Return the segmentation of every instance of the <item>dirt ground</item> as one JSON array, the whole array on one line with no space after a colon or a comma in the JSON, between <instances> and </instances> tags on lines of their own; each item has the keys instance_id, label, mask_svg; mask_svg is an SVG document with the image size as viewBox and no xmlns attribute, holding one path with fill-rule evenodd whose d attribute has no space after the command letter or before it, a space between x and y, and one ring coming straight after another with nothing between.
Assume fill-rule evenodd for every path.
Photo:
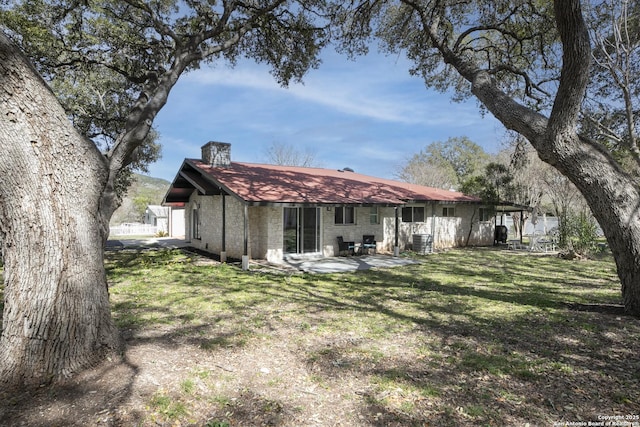
<instances>
[{"instance_id":1,"label":"dirt ground","mask_svg":"<svg viewBox=\"0 0 640 427\"><path fill-rule=\"evenodd\" d=\"M513 396L527 396L528 401L507 395L492 408L484 408L502 416L483 425L555 426L549 414L563 415L566 420L592 419L600 415L609 415L611 404L606 397L609 381L622 381L625 362L615 368L621 378L576 378L571 382L553 377L533 385L525 379L506 377L497 380L482 373L455 373L442 369L425 369L424 363L411 350L413 337L406 336L380 341L375 345L393 358L385 357L385 370L403 372L417 382L456 383L451 394L430 396L417 395L407 388L385 389L382 396L367 376L381 369L375 355L347 351L362 344L356 335L311 339L296 339L297 330L283 328L269 331L269 339L239 347L233 346L212 351L204 350L188 338L181 338L180 330L146 331L127 336L124 360L108 362L83 374L63 386L47 387L32 393L1 396L0 426L205 426L209 427L246 426L472 426L479 425L462 411L462 403L467 398L465 390L474 390L468 395L478 395L503 386ZM163 407L149 407L158 395L169 396L189 377L192 399L189 417L173 417L171 402ZM450 336L445 346L453 348L474 344L472 336ZM638 403L627 402L632 415ZM461 412L442 410L443 404Z\"/></svg>"},{"instance_id":2,"label":"dirt ground","mask_svg":"<svg viewBox=\"0 0 640 427\"><path fill-rule=\"evenodd\" d=\"M296 343L290 339L297 330L271 330L271 338L263 345L252 345L238 349L222 349L211 352L182 340L171 331L152 331L127 337L125 358L121 361L113 361L86 372L65 385L54 387L45 387L33 393L1 396L4 410L0 410L0 426L163 426L186 425L150 415L149 402L158 391L172 390L180 380L197 372L209 372L216 377L212 385L196 382L195 387L205 389L214 402L203 401L196 405L198 411L191 414L192 421L188 425L227 426L334 426L407 425L397 416L379 411L374 403L363 408L353 400L365 399L372 391L367 379L349 375L348 379L341 368L351 361L333 357L327 349L348 347L357 344L358 338L350 336L325 342ZM311 362L302 357L301 345L327 357ZM328 385L318 381L314 377L334 370L335 381ZM388 342L383 345L398 347L398 363L402 363L401 343ZM215 401L217 396L229 396L225 402ZM383 420L392 417L389 424Z\"/></svg>"}]
</instances>

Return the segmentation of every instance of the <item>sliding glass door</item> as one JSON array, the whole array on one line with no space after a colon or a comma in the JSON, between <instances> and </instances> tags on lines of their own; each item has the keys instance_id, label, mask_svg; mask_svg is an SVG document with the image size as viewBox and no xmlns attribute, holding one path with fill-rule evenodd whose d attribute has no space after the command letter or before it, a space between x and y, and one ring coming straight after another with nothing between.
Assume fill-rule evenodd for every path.
<instances>
[{"instance_id":1,"label":"sliding glass door","mask_svg":"<svg viewBox=\"0 0 640 427\"><path fill-rule=\"evenodd\" d=\"M307 253L320 252L320 208L284 208L283 223L283 248L285 253Z\"/></svg>"}]
</instances>

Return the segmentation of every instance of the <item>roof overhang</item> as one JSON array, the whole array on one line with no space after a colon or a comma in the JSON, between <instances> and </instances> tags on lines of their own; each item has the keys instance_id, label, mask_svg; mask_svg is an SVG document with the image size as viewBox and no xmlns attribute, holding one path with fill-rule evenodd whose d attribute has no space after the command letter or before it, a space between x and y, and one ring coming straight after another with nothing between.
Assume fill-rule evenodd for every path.
<instances>
[{"instance_id":1,"label":"roof overhang","mask_svg":"<svg viewBox=\"0 0 640 427\"><path fill-rule=\"evenodd\" d=\"M496 213L497 212L513 212L532 211L533 208L529 206L513 203L505 202L501 202L501 203L495 206Z\"/></svg>"},{"instance_id":2,"label":"roof overhang","mask_svg":"<svg viewBox=\"0 0 640 427\"><path fill-rule=\"evenodd\" d=\"M174 206L183 207L189 200L193 192L196 191L202 195L213 195L228 194L222 187L206 176L198 169L185 160L163 199L162 205L167 206Z\"/></svg>"}]
</instances>

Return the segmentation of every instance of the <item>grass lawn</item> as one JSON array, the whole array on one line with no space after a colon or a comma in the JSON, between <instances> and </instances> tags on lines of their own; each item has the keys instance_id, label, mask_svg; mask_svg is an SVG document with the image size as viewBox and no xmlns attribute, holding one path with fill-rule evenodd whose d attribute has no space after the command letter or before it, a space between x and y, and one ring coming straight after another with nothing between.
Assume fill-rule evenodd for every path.
<instances>
[{"instance_id":1,"label":"grass lawn","mask_svg":"<svg viewBox=\"0 0 640 427\"><path fill-rule=\"evenodd\" d=\"M292 275L255 271L244 272L231 265L201 263L199 259L178 250L108 252L107 267L114 317L125 338L127 368L119 368L116 383L112 371L98 375L95 385L107 380L110 397L102 398L103 412L95 411L95 425L294 426L550 426L565 422L598 421L600 416L640 416L640 320L620 313L620 288L612 258L578 261L489 249L452 250L423 257L421 264L397 268L322 275Z\"/></svg>"}]
</instances>

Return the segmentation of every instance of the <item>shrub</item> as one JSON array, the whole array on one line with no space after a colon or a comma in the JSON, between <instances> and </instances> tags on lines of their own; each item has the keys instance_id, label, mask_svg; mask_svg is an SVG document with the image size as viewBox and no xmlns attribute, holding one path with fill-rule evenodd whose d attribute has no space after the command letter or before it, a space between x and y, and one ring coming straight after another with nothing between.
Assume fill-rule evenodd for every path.
<instances>
[{"instance_id":1,"label":"shrub","mask_svg":"<svg viewBox=\"0 0 640 427\"><path fill-rule=\"evenodd\" d=\"M594 253L598 250L598 226L593 216L583 212L576 214L568 214L561 218L559 230L560 234L560 246L566 249L571 250L581 255L587 256Z\"/></svg>"}]
</instances>

